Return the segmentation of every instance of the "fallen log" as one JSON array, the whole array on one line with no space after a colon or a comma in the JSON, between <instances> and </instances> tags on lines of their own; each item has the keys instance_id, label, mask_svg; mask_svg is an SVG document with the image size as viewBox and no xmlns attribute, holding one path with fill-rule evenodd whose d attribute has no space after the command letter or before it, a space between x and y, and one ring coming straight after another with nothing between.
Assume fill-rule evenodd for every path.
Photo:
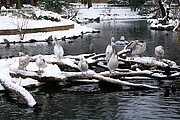
<instances>
[{"instance_id":1,"label":"fallen log","mask_svg":"<svg viewBox=\"0 0 180 120\"><path fill-rule=\"evenodd\" d=\"M123 85L138 87L144 87L152 89L153 88L157 88L159 87L154 87L149 85L141 84L136 84L123 81L122 81L118 79L109 78L109 77L110 76L106 77L100 74L96 73L93 71L88 71L87 74L82 74L82 72L62 72L57 75L61 76L59 78L56 74L53 78L53 76L49 77L45 76L45 74L44 72L44 76L39 76L38 74L28 75L29 74L28 72L30 71L19 71L11 69L10 71L10 75L13 77L23 77L21 78L27 77L34 78L32 79L36 78L37 81L42 82L61 82L65 83L74 82L78 82L80 78L81 79L90 79L90 80L94 79L107 82L116 84ZM63 76L65 77L62 77Z\"/></svg>"},{"instance_id":2,"label":"fallen log","mask_svg":"<svg viewBox=\"0 0 180 120\"><path fill-rule=\"evenodd\" d=\"M127 58L123 61L128 62L142 64L149 67L156 66L162 67L166 67L169 65L163 62L164 61L159 61L155 58L151 57L129 57Z\"/></svg>"},{"instance_id":3,"label":"fallen log","mask_svg":"<svg viewBox=\"0 0 180 120\"><path fill-rule=\"evenodd\" d=\"M19 95L21 95L27 102L30 107L33 107L37 105L37 103L33 97L26 89L19 85L12 82L11 79L5 78L0 78L1 85L3 85L3 87L7 90Z\"/></svg>"},{"instance_id":4,"label":"fallen log","mask_svg":"<svg viewBox=\"0 0 180 120\"><path fill-rule=\"evenodd\" d=\"M11 77L19 78L20 77L25 79L26 78L31 78L37 80L39 81L37 82L58 82L65 81L67 79L66 76L61 75L63 74L59 75L54 75L56 76L50 75L44 75L44 73L40 74L37 73L37 71L28 71L20 70L12 68L11 68L9 73Z\"/></svg>"},{"instance_id":5,"label":"fallen log","mask_svg":"<svg viewBox=\"0 0 180 120\"><path fill-rule=\"evenodd\" d=\"M159 88L154 86L143 84L136 84L125 81L117 80L119 79L114 79L109 77L105 77L101 75L97 74L96 73L93 77L100 80L112 83L117 84L129 86L134 87L148 88L151 89L157 89Z\"/></svg>"},{"instance_id":6,"label":"fallen log","mask_svg":"<svg viewBox=\"0 0 180 120\"><path fill-rule=\"evenodd\" d=\"M139 77L143 77L154 78L160 80L175 79L179 77L180 77L180 72L177 72L172 74L168 76L162 73L153 72L148 70L144 70L140 71L129 71L123 72L115 71L114 73L110 74L111 73L104 71L106 72L102 72L98 74L108 77L116 78L121 77L137 77L138 80Z\"/></svg>"}]
</instances>

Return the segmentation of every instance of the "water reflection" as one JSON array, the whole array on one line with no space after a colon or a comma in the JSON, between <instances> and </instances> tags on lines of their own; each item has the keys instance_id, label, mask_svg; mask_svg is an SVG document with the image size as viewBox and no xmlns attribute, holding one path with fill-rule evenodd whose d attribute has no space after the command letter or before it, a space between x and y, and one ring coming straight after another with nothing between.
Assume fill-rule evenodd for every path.
<instances>
[{"instance_id":1,"label":"water reflection","mask_svg":"<svg viewBox=\"0 0 180 120\"><path fill-rule=\"evenodd\" d=\"M165 50L165 58L169 59L174 60L178 63L180 63L180 60L178 59L180 52L180 33L177 33L169 31L158 31L150 30L145 20L113 20L111 21L106 21L98 23L91 23L86 26L89 26L95 28L101 31L100 33L91 35L92 34L86 35L83 36L85 37L72 40L67 39L66 41L61 41L61 45L64 47L65 55L73 54L72 55L78 54L87 53L91 52L89 47L91 43L94 43L94 52L98 53L102 53L105 52L106 47L109 43L110 40L113 35L117 41L118 41L123 34L128 41L139 39L137 40L142 40L146 42L147 44L147 49L144 54L146 56L154 56L154 48L159 45L163 46ZM52 54L53 52L53 44L43 43L25 43L23 45L26 52L31 55L42 54ZM1 48L0 55L2 57L17 56L19 51L23 50L22 49L20 44L12 44L7 49L5 45L0 45L0 50Z\"/></svg>"}]
</instances>

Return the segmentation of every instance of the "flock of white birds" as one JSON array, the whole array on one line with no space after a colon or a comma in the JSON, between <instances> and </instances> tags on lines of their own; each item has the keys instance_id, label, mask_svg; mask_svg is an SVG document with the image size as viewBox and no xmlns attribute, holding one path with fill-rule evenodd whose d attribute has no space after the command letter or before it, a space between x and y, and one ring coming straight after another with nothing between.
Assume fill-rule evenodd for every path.
<instances>
[{"instance_id":1,"label":"flock of white birds","mask_svg":"<svg viewBox=\"0 0 180 120\"><path fill-rule=\"evenodd\" d=\"M145 52L146 48L146 42L137 40L132 41L128 43L125 39L125 37L123 36L121 36L120 40L119 40L115 42L115 40L113 36L111 39L111 44L107 46L106 51L106 58L105 58L107 62L107 67L109 68L110 72L115 71L118 66L118 57L117 52L124 49L124 50L128 48L130 49L130 52L133 58L134 57L139 56L141 54ZM164 56L164 51L163 46L157 46L155 49L155 54L158 59L162 59ZM122 46L120 47L122 48L117 51L115 46L117 45L118 46Z\"/></svg>"},{"instance_id":2,"label":"flock of white birds","mask_svg":"<svg viewBox=\"0 0 180 120\"><path fill-rule=\"evenodd\" d=\"M123 36L121 36L120 40L119 40L115 42L115 38L113 36L111 39L111 44L107 46L105 54L106 55L105 59L107 63L107 66L110 72L111 73L116 70L116 69L118 66L118 57L117 53L118 51L129 48L131 53L132 57L138 56L143 53L146 49L146 43L142 41L135 40L128 43L129 42L125 41L125 37ZM64 55L64 51L62 46L59 43L58 39L55 37L54 36L53 42L55 43L54 48L54 53L57 58L57 61L61 61ZM26 67L29 63L31 59L32 58L28 55L23 54L25 53L20 52L19 54L20 56L19 61L19 65L18 69L25 70L26 70ZM47 67L47 63L46 62L43 58L42 55L38 55L36 59L36 64L39 70L37 71L41 73L42 73L44 68ZM82 73L82 75L84 71L85 72L87 73L88 68L88 64L86 60L82 55L78 64L79 69ZM157 46L155 49L155 55L156 55L158 59L162 59L164 56L164 51L163 46ZM122 49L119 49L117 52L117 49L116 45L120 45L123 46Z\"/></svg>"}]
</instances>

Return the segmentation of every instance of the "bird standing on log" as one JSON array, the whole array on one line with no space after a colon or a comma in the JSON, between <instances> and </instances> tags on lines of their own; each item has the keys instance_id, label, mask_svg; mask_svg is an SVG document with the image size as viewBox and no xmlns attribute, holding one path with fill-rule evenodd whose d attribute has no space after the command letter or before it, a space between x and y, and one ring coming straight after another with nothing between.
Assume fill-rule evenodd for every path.
<instances>
[{"instance_id":1,"label":"bird standing on log","mask_svg":"<svg viewBox=\"0 0 180 120\"><path fill-rule=\"evenodd\" d=\"M84 71L85 72L87 73L88 68L88 64L84 57L82 56L81 55L80 60L78 64L78 67L79 69L82 73L82 75Z\"/></svg>"},{"instance_id":2,"label":"bird standing on log","mask_svg":"<svg viewBox=\"0 0 180 120\"><path fill-rule=\"evenodd\" d=\"M106 56L105 58L106 62L108 62L112 54L112 45L115 45L114 41L115 43L115 38L113 36L111 39L111 45L108 45L106 48L106 54L105 52Z\"/></svg>"},{"instance_id":3,"label":"bird standing on log","mask_svg":"<svg viewBox=\"0 0 180 120\"><path fill-rule=\"evenodd\" d=\"M54 37L54 43L55 41L54 49L54 53L57 57L58 61L59 61L63 58L64 52L63 48L59 43L56 37Z\"/></svg>"},{"instance_id":4,"label":"bird standing on log","mask_svg":"<svg viewBox=\"0 0 180 120\"><path fill-rule=\"evenodd\" d=\"M116 70L116 69L118 66L118 60L116 52L115 44L112 44L112 54L107 64L109 71L110 69L110 73L111 73Z\"/></svg>"},{"instance_id":5,"label":"bird standing on log","mask_svg":"<svg viewBox=\"0 0 180 120\"><path fill-rule=\"evenodd\" d=\"M26 68L30 61L30 56L28 55L23 55L25 56L21 56L19 59L19 64L18 69L22 70L26 70Z\"/></svg>"},{"instance_id":6,"label":"bird standing on log","mask_svg":"<svg viewBox=\"0 0 180 120\"><path fill-rule=\"evenodd\" d=\"M126 47L126 48L130 46L131 54L133 56L138 56L143 53L146 49L146 42L141 41L137 40L133 41L131 41Z\"/></svg>"},{"instance_id":7,"label":"bird standing on log","mask_svg":"<svg viewBox=\"0 0 180 120\"><path fill-rule=\"evenodd\" d=\"M155 55L158 57L156 58L162 59L164 56L164 51L163 46L157 46L155 49Z\"/></svg>"},{"instance_id":8,"label":"bird standing on log","mask_svg":"<svg viewBox=\"0 0 180 120\"><path fill-rule=\"evenodd\" d=\"M41 67L43 70L46 66L47 68L47 65L45 59L42 58L42 55L39 55L36 59L36 64L38 68L38 72L40 73L44 71L42 70L41 72Z\"/></svg>"}]
</instances>

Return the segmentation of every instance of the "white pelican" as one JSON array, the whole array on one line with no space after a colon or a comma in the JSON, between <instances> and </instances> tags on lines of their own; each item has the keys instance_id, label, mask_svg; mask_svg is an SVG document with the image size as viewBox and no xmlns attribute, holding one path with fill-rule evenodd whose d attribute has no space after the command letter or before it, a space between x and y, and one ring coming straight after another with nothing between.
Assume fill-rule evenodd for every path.
<instances>
[{"instance_id":1,"label":"white pelican","mask_svg":"<svg viewBox=\"0 0 180 120\"><path fill-rule=\"evenodd\" d=\"M120 40L116 41L115 43L117 52L123 50L124 48L128 43L128 41L126 41L124 36L121 36Z\"/></svg>"},{"instance_id":2,"label":"white pelican","mask_svg":"<svg viewBox=\"0 0 180 120\"><path fill-rule=\"evenodd\" d=\"M24 55L26 56L21 56L19 59L19 64L18 69L22 70L26 70L26 66L29 64L30 60L30 56L28 55Z\"/></svg>"},{"instance_id":3,"label":"white pelican","mask_svg":"<svg viewBox=\"0 0 180 120\"><path fill-rule=\"evenodd\" d=\"M79 69L82 73L82 75L84 71L85 72L87 73L88 68L88 64L84 57L82 56L81 55L80 60L78 64L78 67Z\"/></svg>"},{"instance_id":4,"label":"white pelican","mask_svg":"<svg viewBox=\"0 0 180 120\"><path fill-rule=\"evenodd\" d=\"M115 43L115 38L113 36L111 39L111 44L106 47L106 54L105 52L106 56L105 58L106 62L108 62L112 54L112 45L115 45L114 41Z\"/></svg>"},{"instance_id":5,"label":"white pelican","mask_svg":"<svg viewBox=\"0 0 180 120\"><path fill-rule=\"evenodd\" d=\"M146 49L146 42L135 40L136 41L131 41L127 46L127 47L130 46L131 54L133 56L138 56L143 53Z\"/></svg>"},{"instance_id":6,"label":"white pelican","mask_svg":"<svg viewBox=\"0 0 180 120\"><path fill-rule=\"evenodd\" d=\"M113 43L112 46L112 54L107 64L108 67L110 71L110 74L113 70L114 72L118 66L118 59L116 53L115 45Z\"/></svg>"},{"instance_id":7,"label":"white pelican","mask_svg":"<svg viewBox=\"0 0 180 120\"><path fill-rule=\"evenodd\" d=\"M54 53L57 57L58 60L61 60L64 54L64 52L63 48L59 43L56 37L54 37L54 43L55 41L54 49Z\"/></svg>"},{"instance_id":8,"label":"white pelican","mask_svg":"<svg viewBox=\"0 0 180 120\"><path fill-rule=\"evenodd\" d=\"M157 46L155 49L155 54L157 57L158 58L162 59L163 56L164 58L164 51L163 46Z\"/></svg>"},{"instance_id":9,"label":"white pelican","mask_svg":"<svg viewBox=\"0 0 180 120\"><path fill-rule=\"evenodd\" d=\"M115 44L121 44L119 45L124 44L122 45L127 44L128 44L128 41L126 41L124 36L122 36L121 35L120 40L116 41Z\"/></svg>"},{"instance_id":10,"label":"white pelican","mask_svg":"<svg viewBox=\"0 0 180 120\"><path fill-rule=\"evenodd\" d=\"M47 65L45 59L42 58L42 55L39 55L36 59L36 64L38 68L38 72L43 72L43 69L42 71L40 70L41 68L44 69L46 66L47 68Z\"/></svg>"}]
</instances>

